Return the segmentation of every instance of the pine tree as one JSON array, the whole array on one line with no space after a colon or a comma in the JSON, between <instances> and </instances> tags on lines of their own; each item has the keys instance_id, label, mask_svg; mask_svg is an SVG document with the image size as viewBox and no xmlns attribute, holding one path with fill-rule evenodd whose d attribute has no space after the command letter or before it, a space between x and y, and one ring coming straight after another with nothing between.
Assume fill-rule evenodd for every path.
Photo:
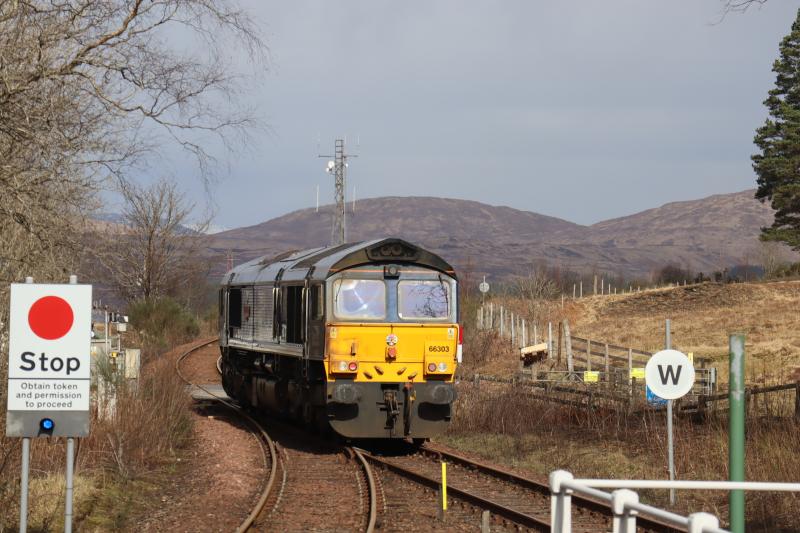
<instances>
[{"instance_id":1,"label":"pine tree","mask_svg":"<svg viewBox=\"0 0 800 533\"><path fill-rule=\"evenodd\" d=\"M762 229L762 240L784 242L796 250L800 250L800 9L789 34L780 43L780 56L773 65L773 70L776 74L776 84L763 104L769 109L769 116L762 127L757 129L754 142L761 151L752 156L753 167L757 175L758 188L755 197L763 201L769 200L776 213L773 225Z\"/></svg>"}]
</instances>

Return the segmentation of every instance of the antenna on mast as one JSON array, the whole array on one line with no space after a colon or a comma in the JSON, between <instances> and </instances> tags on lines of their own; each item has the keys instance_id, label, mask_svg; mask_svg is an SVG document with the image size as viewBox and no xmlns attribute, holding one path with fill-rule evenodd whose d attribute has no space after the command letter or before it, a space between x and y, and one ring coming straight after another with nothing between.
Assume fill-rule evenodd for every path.
<instances>
[{"instance_id":1,"label":"antenna on mast","mask_svg":"<svg viewBox=\"0 0 800 533\"><path fill-rule=\"evenodd\" d=\"M335 203L336 205L332 223L332 237L331 241L333 245L342 244L346 242L346 206L345 201L347 158L358 156L345 153L345 139L336 139L334 155L318 155L322 158L333 158L333 160L329 160L326 167L326 172L334 175L335 189Z\"/></svg>"}]
</instances>

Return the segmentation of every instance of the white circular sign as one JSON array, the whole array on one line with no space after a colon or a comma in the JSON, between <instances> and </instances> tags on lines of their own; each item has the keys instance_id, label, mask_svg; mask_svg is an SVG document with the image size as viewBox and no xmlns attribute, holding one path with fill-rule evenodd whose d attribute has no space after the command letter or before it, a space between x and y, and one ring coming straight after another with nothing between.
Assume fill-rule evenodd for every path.
<instances>
[{"instance_id":1,"label":"white circular sign","mask_svg":"<svg viewBox=\"0 0 800 533\"><path fill-rule=\"evenodd\" d=\"M652 392L663 399L672 400L682 397L692 389L695 379L695 371L692 364L686 355L676 350L664 350L652 355L645 368L645 382Z\"/></svg>"},{"instance_id":2,"label":"white circular sign","mask_svg":"<svg viewBox=\"0 0 800 533\"><path fill-rule=\"evenodd\" d=\"M485 293L489 291L489 284L486 282L482 282L479 284L479 288L480 292Z\"/></svg>"}]
</instances>

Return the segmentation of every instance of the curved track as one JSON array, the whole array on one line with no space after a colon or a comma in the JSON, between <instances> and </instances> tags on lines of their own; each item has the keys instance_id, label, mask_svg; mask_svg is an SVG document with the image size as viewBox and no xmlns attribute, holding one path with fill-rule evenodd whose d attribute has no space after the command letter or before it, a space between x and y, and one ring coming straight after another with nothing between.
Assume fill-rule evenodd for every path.
<instances>
[{"instance_id":1,"label":"curved track","mask_svg":"<svg viewBox=\"0 0 800 533\"><path fill-rule=\"evenodd\" d=\"M314 518L296 512L303 506L290 508L284 513L279 512L293 500L324 496L319 494L323 485L329 485L334 492L325 500L334 506L345 506L343 515L354 529L372 533L376 525L378 510L377 484L369 463L360 451L349 447L323 447L318 443L307 444L308 436L298 437L298 430L284 424L270 421L271 427L281 435L282 447L267 432L259 414L250 414L237 404L216 395L201 385L191 381L181 371L181 363L194 352L217 341L216 338L195 344L179 356L175 363L176 372L184 382L206 393L216 401L230 408L247 421L258 437L264 457L265 466L269 465L269 476L256 504L244 522L237 528L237 532L259 529L273 531L277 525L283 530L304 530ZM354 476L355 480L351 487L353 499L359 499L360 516L353 516L346 507L350 500L339 501L343 468L347 476ZM338 461L331 461L337 456L345 455L345 467ZM320 453L328 453L323 461L319 461ZM217 372L221 371L219 358L216 362Z\"/></svg>"},{"instance_id":2,"label":"curved track","mask_svg":"<svg viewBox=\"0 0 800 533\"><path fill-rule=\"evenodd\" d=\"M239 406L215 395L200 385L192 382L181 372L180 363L190 355L201 348L216 342L219 340L215 338L194 345L178 357L175 364L175 368L178 375L186 384L196 387L216 398L218 402L232 409L249 423L258 437L261 445L265 466L269 464L270 472L267 481L255 506L247 517L239 526L236 531L241 532L248 531L264 508L274 485L277 472L277 450L275 444L262 425Z\"/></svg>"}]
</instances>

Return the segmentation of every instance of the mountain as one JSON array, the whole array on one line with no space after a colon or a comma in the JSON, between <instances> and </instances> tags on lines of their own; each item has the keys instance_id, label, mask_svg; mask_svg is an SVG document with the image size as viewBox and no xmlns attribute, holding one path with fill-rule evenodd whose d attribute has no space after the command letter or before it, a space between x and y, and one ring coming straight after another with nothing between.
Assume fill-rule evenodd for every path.
<instances>
[{"instance_id":1,"label":"mountain","mask_svg":"<svg viewBox=\"0 0 800 533\"><path fill-rule=\"evenodd\" d=\"M754 190L714 196L698 200L672 203L628 216L584 226L560 219L502 206L492 206L473 201L426 197L387 197L359 200L354 214L348 204L347 222L348 240L355 241L385 236L398 236L437 252L459 268L500 278L528 273L535 265L545 264L578 271L595 270L631 276L648 276L653 270L670 263L706 273L756 258L759 229L772 223L773 211L753 198ZM211 252L220 257L232 252L236 264L262 255L327 244L330 240L333 205L319 208L298 210L257 225L229 230L211 236ZM219 274L225 262L219 260Z\"/></svg>"}]
</instances>

